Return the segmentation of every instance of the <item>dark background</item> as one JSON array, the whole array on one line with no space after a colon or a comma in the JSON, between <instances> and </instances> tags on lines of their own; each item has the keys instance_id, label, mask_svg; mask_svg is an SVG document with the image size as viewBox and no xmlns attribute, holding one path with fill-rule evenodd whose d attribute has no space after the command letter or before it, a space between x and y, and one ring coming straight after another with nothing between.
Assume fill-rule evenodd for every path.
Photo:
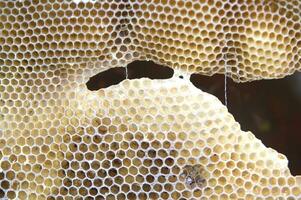
<instances>
[{"instance_id":1,"label":"dark background","mask_svg":"<svg viewBox=\"0 0 301 200\"><path fill-rule=\"evenodd\" d=\"M230 112L241 125L242 130L246 131L249 130L267 146L272 148L287 156L289 163L289 167L293 175L301 175L301 82L301 73L299 72L282 79L267 80L263 80L244 83L234 83L231 79L227 78L227 86L228 108ZM173 69L158 65L152 62L142 61L136 61L128 65L128 78L131 79L144 77L148 77L154 79L166 79L173 77ZM193 74L190 79L194 85L204 91L214 95L224 103L224 75L215 75L211 77ZM91 90L96 90L107 87L118 83L125 79L125 67L111 69L94 76L87 83L87 87Z\"/></svg>"}]
</instances>

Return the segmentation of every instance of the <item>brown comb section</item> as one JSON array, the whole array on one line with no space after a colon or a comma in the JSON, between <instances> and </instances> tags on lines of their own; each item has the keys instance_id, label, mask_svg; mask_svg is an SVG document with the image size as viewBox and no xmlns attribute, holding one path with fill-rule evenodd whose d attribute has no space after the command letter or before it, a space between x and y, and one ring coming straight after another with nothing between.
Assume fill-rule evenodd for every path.
<instances>
[{"instance_id":1,"label":"brown comb section","mask_svg":"<svg viewBox=\"0 0 301 200\"><path fill-rule=\"evenodd\" d=\"M7 1L1 0L0 5L0 26L1 30L0 39L0 64L4 67L19 67L24 68L38 66L48 67L53 64L58 68L60 64L80 64L89 62L93 64L86 66L82 66L86 73L95 74L112 67L122 67L135 60L151 60L164 65L190 73L197 73L208 75L223 73L237 81L249 81L263 79L280 78L293 73L301 68L301 24L301 0L294 0L284 1L280 0L250 1L233 0L229 1L211 0L186 1L182 0L151 0L80 1Z\"/></svg>"}]
</instances>

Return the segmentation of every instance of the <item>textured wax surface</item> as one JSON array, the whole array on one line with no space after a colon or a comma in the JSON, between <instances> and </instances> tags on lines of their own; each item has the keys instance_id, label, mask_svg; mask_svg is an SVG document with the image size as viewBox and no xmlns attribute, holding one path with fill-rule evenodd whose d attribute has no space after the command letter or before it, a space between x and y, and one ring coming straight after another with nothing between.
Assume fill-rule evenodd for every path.
<instances>
[{"instance_id":1,"label":"textured wax surface","mask_svg":"<svg viewBox=\"0 0 301 200\"><path fill-rule=\"evenodd\" d=\"M69 75L70 83L63 86L49 87L40 99L20 101L23 106L5 107L7 112L2 123L3 130L0 143L0 163L1 167L0 178L1 185L0 194L2 198L33 199L79 199L96 197L96 199L244 199L301 199L301 186L300 179L291 175L287 166L287 159L276 151L266 147L249 132L243 132L233 117L216 97L198 90L188 80L176 78L165 80L156 80L144 79L123 81L119 85L93 92L87 90L84 84L76 84ZM26 95L39 98L40 92L29 91Z\"/></svg>"},{"instance_id":2,"label":"textured wax surface","mask_svg":"<svg viewBox=\"0 0 301 200\"><path fill-rule=\"evenodd\" d=\"M228 1L214 0L114 0L98 1L94 2L38 0L32 1L8 1L0 0L0 59L1 71L10 71L8 67L20 71L30 68L49 68L53 65L57 68L66 68L65 64L79 64L87 72L91 71L95 74L109 68L125 66L133 60L150 60L191 73L195 72L207 75L218 73L226 73L236 81L248 81L266 78L279 78L301 69L301 0L232 0ZM87 61L93 63L88 66Z\"/></svg>"},{"instance_id":3,"label":"textured wax surface","mask_svg":"<svg viewBox=\"0 0 301 200\"><path fill-rule=\"evenodd\" d=\"M94 92L89 91L85 84L89 77L110 68L124 66L134 60L147 59L172 67L180 74L197 72L208 75L225 72L237 81L282 77L300 69L300 1L179 1L172 0L136 1L107 1L80 3L57 1L2 1L0 3L0 198L5 199L193 199L301 199L300 178L291 176L284 156L266 147L250 133L241 131L239 125L216 98L198 90L186 80L174 79L162 81L140 80L127 80L116 86Z\"/></svg>"}]
</instances>

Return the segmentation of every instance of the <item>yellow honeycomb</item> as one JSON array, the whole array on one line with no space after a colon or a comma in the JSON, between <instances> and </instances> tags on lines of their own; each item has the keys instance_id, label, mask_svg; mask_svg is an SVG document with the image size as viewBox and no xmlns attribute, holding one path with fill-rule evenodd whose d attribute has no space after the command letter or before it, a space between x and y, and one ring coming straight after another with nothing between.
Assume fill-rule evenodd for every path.
<instances>
[{"instance_id":1,"label":"yellow honeycomb","mask_svg":"<svg viewBox=\"0 0 301 200\"><path fill-rule=\"evenodd\" d=\"M6 111L2 122L3 130L0 143L0 181L1 185L0 194L3 199L144 199L282 199L301 199L301 179L291 175L287 166L288 162L286 157L265 146L249 132L244 132L224 105L215 97L197 89L186 79L173 78L168 80L152 80L148 79L126 80L115 86L92 92L87 89L84 84L79 84L72 80L72 76L67 75L70 82L62 86L58 85L54 86L48 78L36 79L41 81L49 81L49 85L41 96L42 85L35 93L32 86L26 95L31 96L35 100L17 100L6 100L1 111Z\"/></svg>"},{"instance_id":2,"label":"yellow honeycomb","mask_svg":"<svg viewBox=\"0 0 301 200\"><path fill-rule=\"evenodd\" d=\"M185 73L195 72L208 75L225 73L236 81L247 81L265 78L279 78L301 69L300 0L251 1L231 0L227 1L215 0L143 0L70 1L40 0L10 1L0 0L0 199L104 199L108 200L115 199L248 199L301 199L301 179L290 174L285 156L267 148L249 132L242 131L226 108L214 97L195 88L187 79ZM92 75L110 68L124 66L133 61L143 59L150 60L172 67L178 73L184 75L185 79L155 80L144 79L124 81L119 85L93 92L87 89L85 83Z\"/></svg>"},{"instance_id":3,"label":"yellow honeycomb","mask_svg":"<svg viewBox=\"0 0 301 200\"><path fill-rule=\"evenodd\" d=\"M100 72L111 67L126 66L130 61L145 59L149 60L191 73L194 72L209 75L223 73L237 81L247 81L265 78L279 78L301 69L301 0L157 0L142 0L68 1L40 0L10 1L0 0L0 66L21 68L48 67L59 64L73 63L86 65L88 61L92 62L94 67L88 66L82 68L86 71Z\"/></svg>"}]
</instances>

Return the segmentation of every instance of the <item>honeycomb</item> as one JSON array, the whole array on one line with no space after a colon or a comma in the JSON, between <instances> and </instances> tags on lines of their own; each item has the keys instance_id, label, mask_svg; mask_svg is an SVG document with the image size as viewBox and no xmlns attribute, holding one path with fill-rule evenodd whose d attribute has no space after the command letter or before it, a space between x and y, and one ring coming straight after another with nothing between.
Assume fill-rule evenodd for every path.
<instances>
[{"instance_id":1,"label":"honeycomb","mask_svg":"<svg viewBox=\"0 0 301 200\"><path fill-rule=\"evenodd\" d=\"M128 199L270 199L301 199L301 178L290 174L285 156L265 146L249 132L244 132L218 99L195 88L189 81L186 75L194 72L208 75L223 73L237 81L248 81L266 78L279 78L301 69L300 0L276 1L206 0L191 1L175 0L143 0L69 1L40 0L10 1L0 0L0 199L95 199L99 200ZM124 81L118 85L92 92L87 89L85 83L93 75L110 68L124 66L135 60L150 60L172 67L177 74L184 74L184 79L154 80L144 79Z\"/></svg>"},{"instance_id":2,"label":"honeycomb","mask_svg":"<svg viewBox=\"0 0 301 200\"><path fill-rule=\"evenodd\" d=\"M98 73L111 67L124 66L135 60L148 60L190 73L198 73L208 75L219 73L224 74L239 82L283 77L301 69L301 0L168 0L130 0L82 1L78 0L70 1L39 0L11 1L0 0L0 64L2 72L9 68L26 70L34 68L51 68L54 64L58 68L68 64L80 64L85 73ZM86 63L92 61L92 66Z\"/></svg>"},{"instance_id":3,"label":"honeycomb","mask_svg":"<svg viewBox=\"0 0 301 200\"><path fill-rule=\"evenodd\" d=\"M48 77L55 76L55 72L44 77L38 73L36 77L43 77L32 81L49 82L48 88L22 86L30 89L21 96L28 96L23 100L1 100L3 116L0 144L0 197L6 199L131 199L248 199L301 199L301 177L295 177L290 174L286 157L265 146L249 132L244 132L224 105L215 97L197 89L186 79L172 78L168 80L153 80L147 79L125 80L118 85L92 92L88 90L84 84L79 84L72 80L72 72L70 69L69 83L54 86L53 81ZM8 94L12 97L17 93L12 91ZM61 82L66 81L62 77Z\"/></svg>"}]
</instances>

